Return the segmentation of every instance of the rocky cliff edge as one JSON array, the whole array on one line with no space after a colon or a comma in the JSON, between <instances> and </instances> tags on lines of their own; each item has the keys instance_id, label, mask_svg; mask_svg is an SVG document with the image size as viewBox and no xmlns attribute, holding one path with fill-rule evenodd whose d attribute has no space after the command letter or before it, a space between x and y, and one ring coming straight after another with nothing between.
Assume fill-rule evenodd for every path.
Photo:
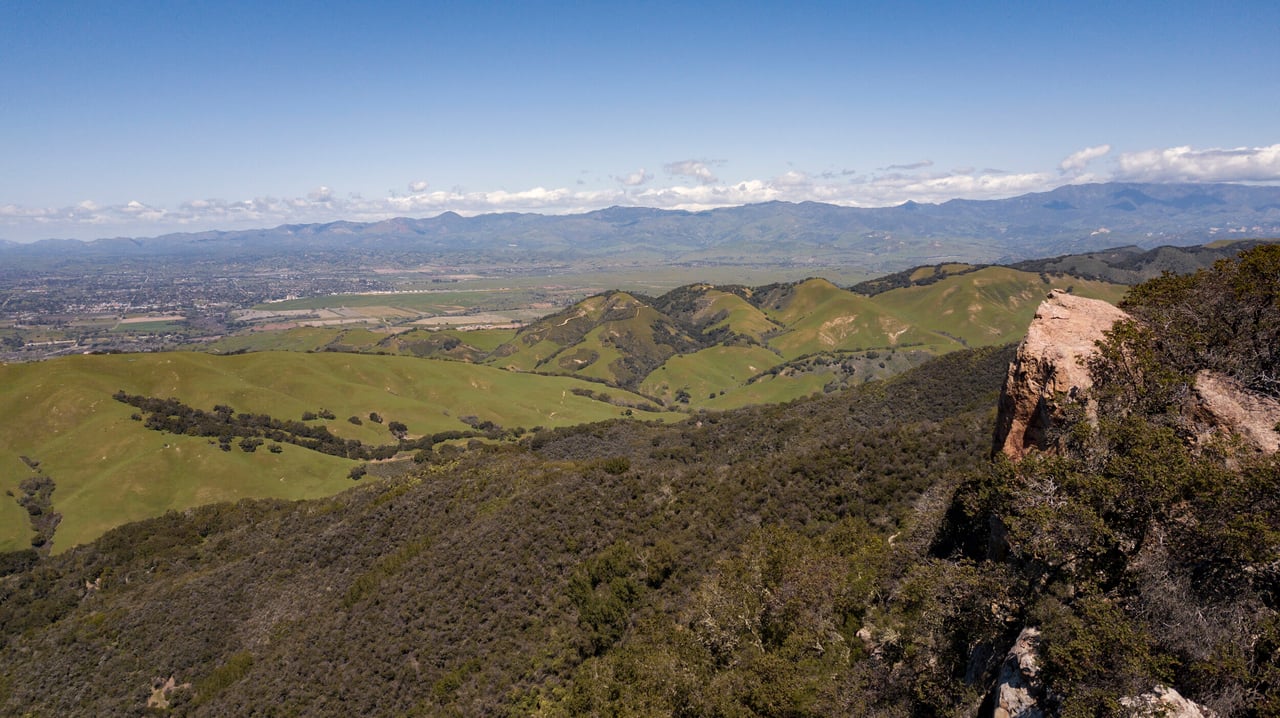
<instances>
[{"instance_id":1,"label":"rocky cliff edge","mask_svg":"<svg viewBox=\"0 0 1280 718\"><path fill-rule=\"evenodd\" d=\"M1049 430L1063 418L1059 397L1080 397L1092 384L1085 360L1097 350L1095 344L1118 321L1127 317L1124 311L1106 302L1076 296L1054 289L1040 305L1009 369L1001 395L992 453L1002 453L1017 461L1031 449L1046 449Z\"/></svg>"}]
</instances>

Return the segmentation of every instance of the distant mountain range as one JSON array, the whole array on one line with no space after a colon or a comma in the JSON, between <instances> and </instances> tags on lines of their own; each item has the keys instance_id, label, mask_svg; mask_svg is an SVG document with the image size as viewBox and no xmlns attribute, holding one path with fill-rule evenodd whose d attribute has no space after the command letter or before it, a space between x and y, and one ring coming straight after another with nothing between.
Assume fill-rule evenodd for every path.
<instances>
[{"instance_id":1,"label":"distant mountain range","mask_svg":"<svg viewBox=\"0 0 1280 718\"><path fill-rule=\"evenodd\" d=\"M26 244L0 242L0 256L110 258L164 256L249 257L308 252L356 252L364 255L458 257L498 264L559 262L721 264L838 264L882 272L947 261L1006 262L1120 246L1190 245L1223 238L1280 237L1280 187L1227 184L1111 184L1068 185L1051 191L998 200L954 200L935 205L911 202L888 208L854 208L815 203L775 202L696 212L620 207L567 216L509 213L463 217L451 212L427 219L398 218L372 223L338 222L246 230L173 234L143 239L47 240Z\"/></svg>"}]
</instances>

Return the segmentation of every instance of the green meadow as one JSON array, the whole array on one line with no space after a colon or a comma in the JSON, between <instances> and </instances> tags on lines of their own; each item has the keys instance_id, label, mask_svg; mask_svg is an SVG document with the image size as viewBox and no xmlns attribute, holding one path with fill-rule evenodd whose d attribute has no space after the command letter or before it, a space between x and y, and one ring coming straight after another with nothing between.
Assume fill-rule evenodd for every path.
<instances>
[{"instance_id":1,"label":"green meadow","mask_svg":"<svg viewBox=\"0 0 1280 718\"><path fill-rule=\"evenodd\" d=\"M690 404L701 404L722 392L742 386L749 380L777 364L779 357L768 349L758 346L715 346L694 353L672 357L651 373L640 386L640 392L672 402L677 392L683 389L689 394Z\"/></svg>"},{"instance_id":2,"label":"green meadow","mask_svg":"<svg viewBox=\"0 0 1280 718\"><path fill-rule=\"evenodd\" d=\"M0 487L15 494L0 502L0 551L27 547L31 534L26 514L16 503L19 481L37 472L19 457L38 462L38 471L56 481L52 507L63 516L54 538L55 552L92 539L115 525L201 504L251 497L307 498L332 494L352 485L346 474L358 463L285 444L277 455L264 446L249 454L235 446L227 453L209 439L154 432L131 418L134 408L112 399L114 391L180 400L205 411L224 403L239 412L268 414L276 418L299 420L304 413L327 409L336 419L322 422L335 434L370 444L395 443L386 423L403 422L412 436L469 428L467 423L489 421L508 428L554 427L621 417L625 409L581 394L601 387L572 378L513 373L475 364L362 354L266 352L230 356L177 352L68 357L44 362L0 366L0 415L5 416L5 431L0 436ZM642 397L612 388L609 394L639 405ZM680 415L635 412L637 417L663 419ZM368 419L371 412L384 418L382 425Z\"/></svg>"}]
</instances>

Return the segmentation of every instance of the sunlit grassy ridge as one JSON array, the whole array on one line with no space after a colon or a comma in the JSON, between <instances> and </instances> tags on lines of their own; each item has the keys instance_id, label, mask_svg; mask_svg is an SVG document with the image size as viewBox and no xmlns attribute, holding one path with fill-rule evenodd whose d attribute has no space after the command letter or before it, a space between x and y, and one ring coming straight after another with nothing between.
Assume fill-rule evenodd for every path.
<instances>
[{"instance_id":1,"label":"sunlit grassy ridge","mask_svg":"<svg viewBox=\"0 0 1280 718\"><path fill-rule=\"evenodd\" d=\"M739 295L711 288L707 290L698 310L693 317L696 323L708 323L704 331L709 333L724 329L761 341L768 335L782 329L781 325L774 322L761 310ZM712 321L718 317L722 317L717 321Z\"/></svg>"},{"instance_id":2,"label":"sunlit grassy ridge","mask_svg":"<svg viewBox=\"0 0 1280 718\"><path fill-rule=\"evenodd\" d=\"M788 327L785 332L770 340L768 344L789 359L812 353L842 350L866 350L928 343L932 336L896 315L891 308L874 300L839 288L825 280L815 279L799 284L789 296L765 310L772 318Z\"/></svg>"},{"instance_id":3,"label":"sunlit grassy ridge","mask_svg":"<svg viewBox=\"0 0 1280 718\"><path fill-rule=\"evenodd\" d=\"M1073 293L1114 303L1119 301L1128 289L1123 285L1066 277L1043 277L1033 273L993 266L949 277L931 284L890 290L875 297L876 302L910 325L936 334L930 343L936 342L939 338L959 340L970 346L1001 344L1019 340L1033 316L1035 309L1051 288L1070 288Z\"/></svg>"},{"instance_id":4,"label":"sunlit grassy ridge","mask_svg":"<svg viewBox=\"0 0 1280 718\"><path fill-rule=\"evenodd\" d=\"M705 400L713 395L744 384L748 380L777 364L779 357L767 348L756 346L715 346L690 354L674 356L648 375L640 387L641 393L671 401L679 390L685 389L693 399Z\"/></svg>"},{"instance_id":5,"label":"sunlit grassy ridge","mask_svg":"<svg viewBox=\"0 0 1280 718\"><path fill-rule=\"evenodd\" d=\"M364 329L294 329L274 341L269 331L237 345L235 337L219 343L221 349L256 347L399 354L483 363L513 371L576 376L630 389L690 408L721 408L792 399L836 386L887 376L935 355L967 346L996 345L1018 340L1047 290L1056 287L1115 302L1124 294L1125 286L1064 275L953 263L920 268L865 285L873 294L850 291L821 278L754 288L703 283L683 286L656 298L618 291L593 296L518 329L414 329L390 335Z\"/></svg>"},{"instance_id":6,"label":"sunlit grassy ridge","mask_svg":"<svg viewBox=\"0 0 1280 718\"><path fill-rule=\"evenodd\" d=\"M32 472L19 455L41 462L40 470L57 482L52 504L64 516L55 536L56 551L89 540L113 525L203 503L247 497L305 498L331 494L350 485L346 475L355 462L285 445L281 453L222 451L208 439L156 433L130 418L135 409L112 399L113 391L176 399L205 410L222 403L238 411L296 420L305 412L327 409L337 417L325 423L334 434L376 445L395 442L385 425L367 420L370 412L407 425L412 436L468 428L463 419L510 427L561 426L619 417L625 409L579 394L601 388L569 377L522 375L473 364L342 353L309 354L264 352L226 357L195 353L84 356L0 367L0 415L5 416L5 431L0 436L0 486L17 494L17 484ZM6 495L0 515L0 550L24 548L31 533L24 512ZM618 389L610 394L638 405L645 400ZM359 426L346 420L351 416L364 418Z\"/></svg>"}]
</instances>

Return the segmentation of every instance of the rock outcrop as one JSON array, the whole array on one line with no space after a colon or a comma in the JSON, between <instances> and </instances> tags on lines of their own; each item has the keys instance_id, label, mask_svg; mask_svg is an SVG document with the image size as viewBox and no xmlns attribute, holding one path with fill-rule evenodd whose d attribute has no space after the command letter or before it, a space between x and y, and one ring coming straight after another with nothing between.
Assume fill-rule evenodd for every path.
<instances>
[{"instance_id":1,"label":"rock outcrop","mask_svg":"<svg viewBox=\"0 0 1280 718\"><path fill-rule=\"evenodd\" d=\"M1045 687L1039 676L1040 630L1033 627L1026 627L1019 634L1001 666L996 682L977 713L977 718L1042 718L1048 713ZM1158 684L1152 690L1140 695L1121 698L1122 714L1131 718L1218 718L1215 712L1184 697L1176 689Z\"/></svg>"},{"instance_id":2,"label":"rock outcrop","mask_svg":"<svg viewBox=\"0 0 1280 718\"><path fill-rule=\"evenodd\" d=\"M1048 431L1062 416L1061 396L1073 397L1093 385L1084 361L1097 350L1095 344L1118 320L1128 317L1123 311L1107 302L1079 297L1054 289L1040 305L1010 368L1001 394L992 453L1003 453L1015 460L1023 457L1030 449L1046 449Z\"/></svg>"},{"instance_id":3,"label":"rock outcrop","mask_svg":"<svg viewBox=\"0 0 1280 718\"><path fill-rule=\"evenodd\" d=\"M1159 684L1151 691L1135 697L1122 698L1120 702L1126 711L1126 715L1136 718L1216 718L1217 713L1185 698L1174 689Z\"/></svg>"},{"instance_id":4,"label":"rock outcrop","mask_svg":"<svg viewBox=\"0 0 1280 718\"><path fill-rule=\"evenodd\" d=\"M1231 378L1207 371L1200 371L1195 376L1194 393L1202 418L1212 427L1218 427L1227 429L1261 452L1270 454L1280 450L1280 433L1276 432L1280 424L1280 400L1247 391Z\"/></svg>"},{"instance_id":5,"label":"rock outcrop","mask_svg":"<svg viewBox=\"0 0 1280 718\"><path fill-rule=\"evenodd\" d=\"M1042 718L1045 712L1041 705L1044 697L1044 689L1039 677L1038 650L1041 632L1035 627L1027 627L1021 631L1001 666L996 682L978 714L978 718Z\"/></svg>"}]
</instances>

